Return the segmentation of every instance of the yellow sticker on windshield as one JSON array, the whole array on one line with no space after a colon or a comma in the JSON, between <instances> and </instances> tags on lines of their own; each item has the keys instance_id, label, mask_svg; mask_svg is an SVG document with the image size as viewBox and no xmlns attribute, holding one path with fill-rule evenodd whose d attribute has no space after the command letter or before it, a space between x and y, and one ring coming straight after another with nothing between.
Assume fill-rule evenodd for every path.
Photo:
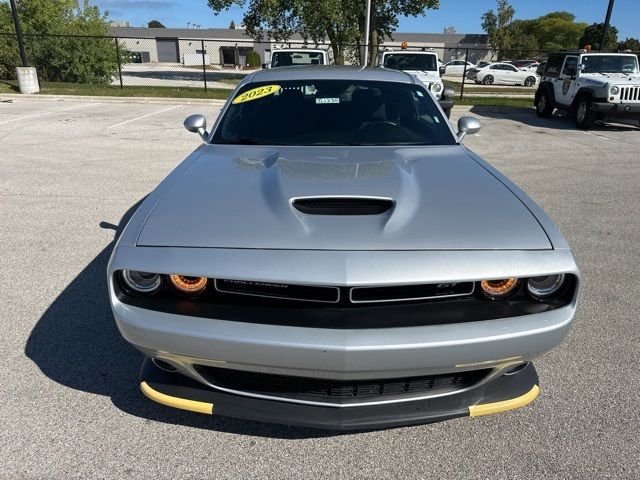
<instances>
[{"instance_id":1,"label":"yellow sticker on windshield","mask_svg":"<svg viewBox=\"0 0 640 480\"><path fill-rule=\"evenodd\" d=\"M249 90L239 95L233 99L232 103L237 104L246 102L258 99L275 93L280 91L281 87L280 85L266 85Z\"/></svg>"}]
</instances>

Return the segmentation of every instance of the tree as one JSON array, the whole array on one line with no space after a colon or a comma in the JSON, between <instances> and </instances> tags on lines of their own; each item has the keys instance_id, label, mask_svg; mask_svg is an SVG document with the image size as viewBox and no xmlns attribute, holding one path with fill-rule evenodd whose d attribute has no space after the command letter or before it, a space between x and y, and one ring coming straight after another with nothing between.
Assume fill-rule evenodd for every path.
<instances>
[{"instance_id":1,"label":"tree","mask_svg":"<svg viewBox=\"0 0 640 480\"><path fill-rule=\"evenodd\" d=\"M148 24L148 28L166 28L164 24L157 20L151 20Z\"/></svg>"},{"instance_id":2,"label":"tree","mask_svg":"<svg viewBox=\"0 0 640 480\"><path fill-rule=\"evenodd\" d=\"M603 23L593 23L585 28L582 36L579 40L578 48L582 48L586 45L590 45L595 49L599 49L604 25ZM604 51L613 51L617 50L618 46L617 36L618 32L617 28L610 24L607 34L604 47L603 46Z\"/></svg>"},{"instance_id":3,"label":"tree","mask_svg":"<svg viewBox=\"0 0 640 480\"><path fill-rule=\"evenodd\" d=\"M243 20L248 34L257 39L262 39L266 35L277 41L286 41L296 34L302 35L303 39L318 42L329 40L336 64L341 64L351 55L357 55L362 61L364 44L369 43L371 49L370 64L374 64L380 42L386 37L390 37L398 24L398 16L413 16L424 15L428 9L433 9L439 7L439 0L372 0L371 31L369 41L365 42L364 20L365 16L365 1L348 0L208 0L209 6L217 13L229 9L232 5L246 6L246 12Z\"/></svg>"},{"instance_id":4,"label":"tree","mask_svg":"<svg viewBox=\"0 0 640 480\"><path fill-rule=\"evenodd\" d=\"M618 43L617 47L618 51L626 51L628 50L634 52L640 52L640 40L636 38L627 38L623 41Z\"/></svg>"},{"instance_id":5,"label":"tree","mask_svg":"<svg viewBox=\"0 0 640 480\"><path fill-rule=\"evenodd\" d=\"M229 29L236 29L236 25L234 21L232 19L229 26Z\"/></svg>"},{"instance_id":6,"label":"tree","mask_svg":"<svg viewBox=\"0 0 640 480\"><path fill-rule=\"evenodd\" d=\"M247 52L246 57L247 66L256 68L261 66L261 64L262 64L260 55L255 51L251 50Z\"/></svg>"},{"instance_id":7,"label":"tree","mask_svg":"<svg viewBox=\"0 0 640 480\"><path fill-rule=\"evenodd\" d=\"M497 14L491 10L483 15L483 27L489 36L492 47L498 51L498 58L502 59L508 56L513 57L524 57L535 58L539 56L538 50L557 50L574 48L587 25L575 22L575 15L569 12L553 12L534 19L520 20L513 20L516 11L504 0L499 0Z\"/></svg>"},{"instance_id":8,"label":"tree","mask_svg":"<svg viewBox=\"0 0 640 480\"><path fill-rule=\"evenodd\" d=\"M78 38L70 37L75 35L96 36L108 36L110 32L107 20L108 12L101 13L98 7L90 5L88 0L58 0L54 2L50 0L17 0L17 7L25 40L28 58L31 65L37 66L40 79L44 81L57 81L87 83L110 83L117 70L117 60L114 40L109 38ZM2 36L0 40L6 46L0 46L0 75L13 78L12 59L5 60L3 52L16 43L13 36L6 37ZM13 32L14 28L9 8L6 4L0 4L0 32ZM45 36L48 34L64 35L59 37Z\"/></svg>"},{"instance_id":9,"label":"tree","mask_svg":"<svg viewBox=\"0 0 640 480\"><path fill-rule=\"evenodd\" d=\"M482 28L488 35L490 44L497 52L498 56L498 60L502 60L506 54L505 50L512 48L513 44L513 30L510 28L515 14L515 9L505 0L498 0L497 13L492 10L487 11L482 17Z\"/></svg>"},{"instance_id":10,"label":"tree","mask_svg":"<svg viewBox=\"0 0 640 480\"><path fill-rule=\"evenodd\" d=\"M513 26L520 28L523 34L535 37L538 48L546 50L574 49L587 24L575 22L575 16L571 12L560 12L553 12L531 20L517 20L513 22ZM516 35L516 43L519 41Z\"/></svg>"}]
</instances>

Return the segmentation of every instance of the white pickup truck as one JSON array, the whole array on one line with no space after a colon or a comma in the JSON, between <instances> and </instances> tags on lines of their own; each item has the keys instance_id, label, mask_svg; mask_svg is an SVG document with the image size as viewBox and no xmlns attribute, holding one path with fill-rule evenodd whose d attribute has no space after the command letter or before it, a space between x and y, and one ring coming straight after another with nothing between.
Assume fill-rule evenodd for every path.
<instances>
[{"instance_id":1,"label":"white pickup truck","mask_svg":"<svg viewBox=\"0 0 640 480\"><path fill-rule=\"evenodd\" d=\"M263 68L272 68L288 66L309 65L328 65L329 61L327 51L322 49L290 48L284 49L275 49L272 51L266 51Z\"/></svg>"},{"instance_id":2,"label":"white pickup truck","mask_svg":"<svg viewBox=\"0 0 640 480\"><path fill-rule=\"evenodd\" d=\"M379 57L379 65L384 68L401 70L414 76L427 86L439 102L447 117L449 117L453 106L452 98L454 94L453 88L445 88L440 76L439 61L436 53L431 51L391 50L382 52Z\"/></svg>"}]
</instances>

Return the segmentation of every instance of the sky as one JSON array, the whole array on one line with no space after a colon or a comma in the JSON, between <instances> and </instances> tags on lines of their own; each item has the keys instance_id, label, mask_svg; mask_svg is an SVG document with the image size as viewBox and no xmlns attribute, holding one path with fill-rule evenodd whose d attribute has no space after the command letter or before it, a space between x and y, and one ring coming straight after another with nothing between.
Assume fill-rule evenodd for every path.
<instances>
[{"instance_id":1,"label":"sky","mask_svg":"<svg viewBox=\"0 0 640 480\"><path fill-rule=\"evenodd\" d=\"M156 19L168 27L186 28L188 22L198 24L204 28L209 27L227 28L232 20L240 24L242 20L242 9L235 7L229 11L216 15L208 8L206 0L90 0L95 4L110 11L112 19L127 20L134 26L146 25L149 20ZM420 32L437 33L443 31L445 26L453 26L458 33L482 33L480 17L484 12L496 6L496 0L441 0L440 9L433 11L428 11L426 16L418 18L401 18L398 30L404 32ZM516 18L524 19L537 17L553 11L564 10L574 13L579 21L591 23L604 21L608 0L509 0L516 11ZM619 29L619 38L633 37L640 38L640 0L616 0L611 23Z\"/></svg>"}]
</instances>

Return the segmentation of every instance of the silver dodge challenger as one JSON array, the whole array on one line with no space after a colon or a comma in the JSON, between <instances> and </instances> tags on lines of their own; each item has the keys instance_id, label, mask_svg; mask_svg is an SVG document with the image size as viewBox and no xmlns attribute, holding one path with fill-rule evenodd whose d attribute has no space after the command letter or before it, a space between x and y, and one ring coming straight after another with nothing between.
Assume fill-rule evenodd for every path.
<instances>
[{"instance_id":1,"label":"silver dodge challenger","mask_svg":"<svg viewBox=\"0 0 640 480\"><path fill-rule=\"evenodd\" d=\"M146 356L140 372L140 390L153 401L181 409L284 424L343 430L380 428L496 413L526 405L539 395L539 379L531 361L562 342L570 327L576 307L579 272L568 244L547 215L511 181L460 143L465 135L477 132L481 126L474 117L461 117L455 132L429 90L416 78L397 70L315 66L264 70L248 76L236 87L209 133L203 116L190 116L184 126L204 140L141 204L118 240L108 267L109 297L121 335Z\"/></svg>"}]
</instances>

